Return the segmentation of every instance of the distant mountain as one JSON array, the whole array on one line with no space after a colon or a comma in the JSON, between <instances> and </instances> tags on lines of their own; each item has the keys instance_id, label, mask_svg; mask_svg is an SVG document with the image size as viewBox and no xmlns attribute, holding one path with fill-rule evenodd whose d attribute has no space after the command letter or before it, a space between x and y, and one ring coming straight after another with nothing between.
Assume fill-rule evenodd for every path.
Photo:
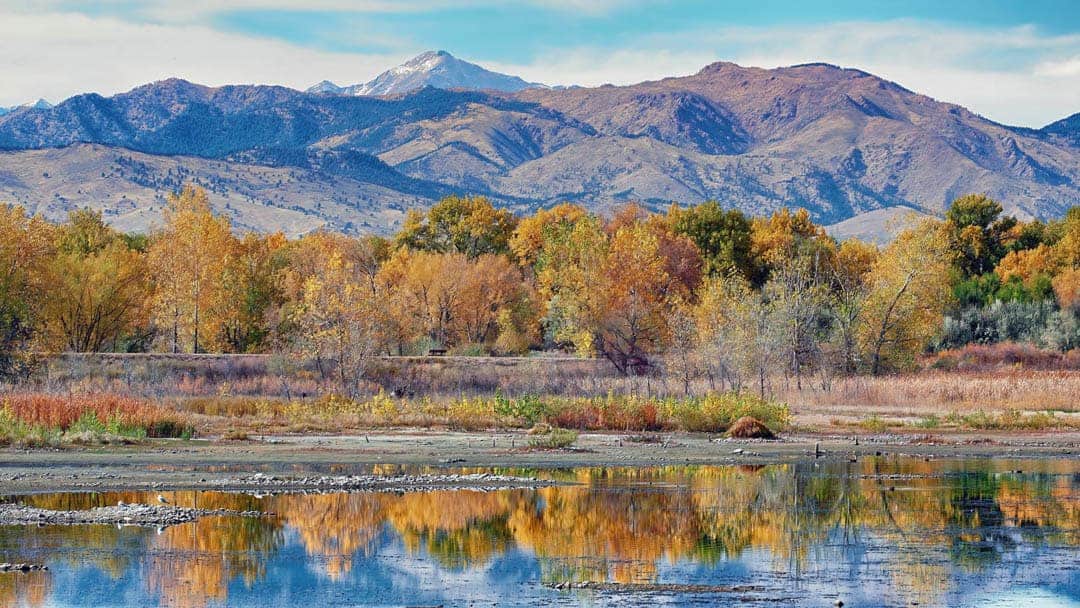
<instances>
[{"instance_id":1,"label":"distant mountain","mask_svg":"<svg viewBox=\"0 0 1080 608\"><path fill-rule=\"evenodd\" d=\"M307 93L328 93L358 95L386 95L407 93L429 86L442 89L460 89L514 92L533 87L542 87L543 85L527 82L519 77L494 72L472 63L457 58L444 50L425 52L398 66L386 71L367 83L341 87L325 80L307 89Z\"/></svg>"},{"instance_id":2,"label":"distant mountain","mask_svg":"<svg viewBox=\"0 0 1080 608\"><path fill-rule=\"evenodd\" d=\"M338 94L344 92L345 87L341 87L328 80L324 80L308 88L305 92L314 94L323 93Z\"/></svg>"},{"instance_id":3,"label":"distant mountain","mask_svg":"<svg viewBox=\"0 0 1080 608\"><path fill-rule=\"evenodd\" d=\"M54 105L42 98L31 104L24 104L16 106L6 107L0 107L0 116L24 109L49 109Z\"/></svg>"},{"instance_id":4,"label":"distant mountain","mask_svg":"<svg viewBox=\"0 0 1080 608\"><path fill-rule=\"evenodd\" d=\"M1023 217L1051 218L1080 203L1080 145L1076 145L1076 115L1041 129L1013 129L858 70L817 63L767 70L717 62L693 75L631 85L563 89L529 88L510 92L425 88L388 96L317 95L273 86L207 87L175 79L153 83L116 96L79 95L50 109L16 112L0 118L0 199L24 204L34 211L59 220L71 208L86 204L106 210L126 227L147 225L160 216L160 194L188 180L210 188L215 206L246 227L303 231L320 224L351 232L395 230L406 207L427 205L448 193L479 193L521 212L569 200L600 211L631 200L659 210L674 201L689 204L711 199L756 215L787 207L805 207L820 223L838 224L837 234L884 234L906 210L940 216L950 201L969 192L985 193L1001 201L1008 212Z\"/></svg>"}]
</instances>

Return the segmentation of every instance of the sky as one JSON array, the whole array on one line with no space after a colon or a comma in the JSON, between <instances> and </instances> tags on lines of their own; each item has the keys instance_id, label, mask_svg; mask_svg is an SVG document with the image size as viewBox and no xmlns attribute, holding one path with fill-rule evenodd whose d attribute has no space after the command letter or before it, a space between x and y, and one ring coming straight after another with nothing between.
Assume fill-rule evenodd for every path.
<instances>
[{"instance_id":1,"label":"sky","mask_svg":"<svg viewBox=\"0 0 1080 608\"><path fill-rule=\"evenodd\" d=\"M238 83L278 84L302 89L326 78L340 85L363 82L422 51L441 49L489 68L547 84L627 84L674 75L692 74L708 64L720 60L766 68L820 61L862 69L938 99L960 104L998 122L1036 128L1080 111L1080 0L833 0L828 2L765 0L321 0L102 0L95 2L64 0L0 0L0 107L46 99L54 103L84 91L109 95L173 76L211 85Z\"/></svg>"}]
</instances>

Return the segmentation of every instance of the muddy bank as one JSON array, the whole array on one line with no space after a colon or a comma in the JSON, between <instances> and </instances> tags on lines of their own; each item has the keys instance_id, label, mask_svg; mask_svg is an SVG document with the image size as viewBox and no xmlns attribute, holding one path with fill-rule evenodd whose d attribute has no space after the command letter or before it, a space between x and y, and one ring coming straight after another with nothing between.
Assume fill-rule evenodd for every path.
<instances>
[{"instance_id":1,"label":"muddy bank","mask_svg":"<svg viewBox=\"0 0 1080 608\"><path fill-rule=\"evenodd\" d=\"M870 457L1027 459L1034 458L1080 458L1080 432L1014 433L971 433L830 435L786 435L777 441L729 440L707 435L665 434L643 438L639 434L583 433L572 448L555 450L527 448L529 438L520 432L478 433L404 430L357 436L267 436L244 441L156 440L143 445L47 450L0 449L0 495L72 490L244 489L255 472L282 477L432 475L475 473L481 468L506 469L495 473L516 477L531 477L532 471L593 466L730 465L762 465L811 459L842 462ZM446 479L444 487L460 487L469 481Z\"/></svg>"},{"instance_id":2,"label":"muddy bank","mask_svg":"<svg viewBox=\"0 0 1080 608\"><path fill-rule=\"evenodd\" d=\"M213 510L181 507L169 505L145 505L127 504L83 510L67 511L44 509L17 504L0 504L0 525L65 525L88 524L110 524L163 527L192 522L202 517L224 515L250 517L259 517L265 514L258 511L237 511L218 509Z\"/></svg>"}]
</instances>

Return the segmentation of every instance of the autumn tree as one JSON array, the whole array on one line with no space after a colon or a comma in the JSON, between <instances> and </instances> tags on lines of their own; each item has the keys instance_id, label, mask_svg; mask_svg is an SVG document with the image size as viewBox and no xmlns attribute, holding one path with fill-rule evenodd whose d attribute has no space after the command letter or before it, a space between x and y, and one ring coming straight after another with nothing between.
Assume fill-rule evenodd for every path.
<instances>
[{"instance_id":1,"label":"autumn tree","mask_svg":"<svg viewBox=\"0 0 1080 608\"><path fill-rule=\"evenodd\" d=\"M698 334L698 347L710 380L726 381L731 390L741 391L752 381L762 398L767 394L770 377L783 360L784 337L774 304L740 274L732 271L725 275L710 277L702 286L694 311Z\"/></svg>"},{"instance_id":2,"label":"autumn tree","mask_svg":"<svg viewBox=\"0 0 1080 608\"><path fill-rule=\"evenodd\" d=\"M0 205L0 377L9 375L16 371L21 359L21 351L32 337L37 322L39 309L37 299L47 261L53 250L52 227L41 219L27 217L22 207Z\"/></svg>"},{"instance_id":3,"label":"autumn tree","mask_svg":"<svg viewBox=\"0 0 1080 608\"><path fill-rule=\"evenodd\" d=\"M413 210L408 213L403 227L396 238L397 244L416 250L448 253L457 252L471 258L487 253L502 254L509 252L509 242L516 223L514 216L506 209L496 209L487 198L479 196L451 196L443 199L430 208L426 214Z\"/></svg>"},{"instance_id":4,"label":"autumn tree","mask_svg":"<svg viewBox=\"0 0 1080 608\"><path fill-rule=\"evenodd\" d=\"M826 316L829 292L827 269L830 263L817 256L801 256L797 255L775 265L770 278L762 288L762 295L771 310L775 332L781 338L778 343L787 373L795 377L797 386L801 391L804 368L813 369L821 360L821 346L827 334L823 321Z\"/></svg>"},{"instance_id":5,"label":"autumn tree","mask_svg":"<svg viewBox=\"0 0 1080 608\"><path fill-rule=\"evenodd\" d=\"M456 336L464 344L482 345L488 349L506 353L519 353L527 351L530 345L536 342L538 322L537 317L536 297L533 288L523 279L522 271L505 256L485 254L468 263L461 287L461 304L452 324Z\"/></svg>"},{"instance_id":6,"label":"autumn tree","mask_svg":"<svg viewBox=\"0 0 1080 608\"><path fill-rule=\"evenodd\" d=\"M955 257L955 264L963 278L977 276L991 272L1005 253L1005 240L1017 221L1011 217L999 218L1003 208L1001 204L983 195L972 194L961 197L953 201L946 213L944 229L949 241L949 246Z\"/></svg>"},{"instance_id":7,"label":"autumn tree","mask_svg":"<svg viewBox=\"0 0 1080 608\"><path fill-rule=\"evenodd\" d=\"M832 241L823 228L813 223L807 210L799 209L793 213L789 209L785 208L767 217L754 218L751 224L750 246L753 263L753 275L748 278L756 285L763 285L772 271L796 257L817 258L820 263L823 254L828 254L833 247Z\"/></svg>"},{"instance_id":8,"label":"autumn tree","mask_svg":"<svg viewBox=\"0 0 1080 608\"><path fill-rule=\"evenodd\" d=\"M552 232L563 230L589 215L582 206L564 203L548 209L541 209L519 221L509 241L510 250L520 264L527 267L533 267L537 262L547 240L552 236Z\"/></svg>"},{"instance_id":9,"label":"autumn tree","mask_svg":"<svg viewBox=\"0 0 1080 608\"><path fill-rule=\"evenodd\" d=\"M608 240L598 217L586 215L571 221L552 222L543 230L541 247L536 254L535 270L538 289L543 305L543 321L546 339L550 345L574 347L580 355L595 355L594 336L590 322L590 311L597 308L597 278L608 251Z\"/></svg>"},{"instance_id":10,"label":"autumn tree","mask_svg":"<svg viewBox=\"0 0 1080 608\"><path fill-rule=\"evenodd\" d=\"M399 337L399 351L422 340L439 347L452 346L454 338L453 325L460 307L468 265L468 258L462 253L443 254L426 251L416 251L403 248L395 252L380 271L380 282L386 286L389 305Z\"/></svg>"},{"instance_id":11,"label":"autumn tree","mask_svg":"<svg viewBox=\"0 0 1080 608\"><path fill-rule=\"evenodd\" d=\"M291 345L296 355L329 364L343 394L354 396L360 391L361 383L373 358L384 352L390 337L387 333L386 308L382 294L372 291L362 271L344 257L341 251L331 250L327 258L304 280L299 299L290 309L290 318L296 328Z\"/></svg>"},{"instance_id":12,"label":"autumn tree","mask_svg":"<svg viewBox=\"0 0 1080 608\"><path fill-rule=\"evenodd\" d=\"M536 339L537 310L535 293L523 278L521 269L504 256L487 254L471 259L460 253L437 253L399 249L380 270L379 281L385 288L394 328L398 335L399 351L404 351L408 345L426 343L449 348L474 347L489 351L520 352L527 349Z\"/></svg>"},{"instance_id":13,"label":"autumn tree","mask_svg":"<svg viewBox=\"0 0 1080 608\"><path fill-rule=\"evenodd\" d=\"M901 233L876 259L870 271L869 291L863 309L859 338L872 374L877 374L885 370L910 364L914 357L941 329L945 308L951 295L948 284L951 255L947 234L939 222L927 220L917 226Z\"/></svg>"},{"instance_id":14,"label":"autumn tree","mask_svg":"<svg viewBox=\"0 0 1080 608\"><path fill-rule=\"evenodd\" d=\"M227 218L215 216L211 210L208 197L203 189L187 186L180 193L170 196L163 229L155 235L149 253L149 266L156 290L153 315L159 326L165 328L171 352L201 352L221 334L217 325L220 320L209 315L215 303L222 302L223 276L233 249L233 239Z\"/></svg>"},{"instance_id":15,"label":"autumn tree","mask_svg":"<svg viewBox=\"0 0 1080 608\"><path fill-rule=\"evenodd\" d=\"M662 352L669 335L668 314L680 299L690 300L700 278L700 254L688 238L670 233L662 222L651 222L632 208L625 208L604 228L596 218L585 217L547 232L537 265L538 286L548 305L546 320L549 332L556 340L572 342L580 352L595 352L605 357L622 373L640 372L650 366L649 356Z\"/></svg>"},{"instance_id":16,"label":"autumn tree","mask_svg":"<svg viewBox=\"0 0 1080 608\"><path fill-rule=\"evenodd\" d=\"M859 365L858 334L864 308L870 288L871 271L880 254L876 246L854 239L849 239L840 244L829 268L829 285L827 311L830 318L829 338L826 345L821 368L826 382L833 371L848 374L857 372Z\"/></svg>"},{"instance_id":17,"label":"autumn tree","mask_svg":"<svg viewBox=\"0 0 1080 608\"><path fill-rule=\"evenodd\" d=\"M147 324L151 294L145 255L129 247L129 241L106 224L100 212L77 210L69 215L68 222L57 229L55 252L46 265L41 300L42 342L47 348L80 352L95 352L116 346L119 340L145 328Z\"/></svg>"},{"instance_id":18,"label":"autumn tree","mask_svg":"<svg viewBox=\"0 0 1080 608\"><path fill-rule=\"evenodd\" d=\"M287 259L284 253L286 238L280 233L261 235L249 233L242 238L232 240L231 249L221 273L221 287L217 292L218 299L211 303L213 317L219 320L217 324L220 332L217 342L228 352L257 352L263 349L272 329L268 314L273 307L282 305L284 295L279 279Z\"/></svg>"}]
</instances>

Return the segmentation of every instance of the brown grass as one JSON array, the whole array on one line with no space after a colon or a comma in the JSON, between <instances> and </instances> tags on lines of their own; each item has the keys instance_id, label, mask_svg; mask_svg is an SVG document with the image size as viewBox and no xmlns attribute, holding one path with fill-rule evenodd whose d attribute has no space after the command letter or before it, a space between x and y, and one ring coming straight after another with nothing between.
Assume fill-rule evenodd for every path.
<instances>
[{"instance_id":1,"label":"brown grass","mask_svg":"<svg viewBox=\"0 0 1080 608\"><path fill-rule=\"evenodd\" d=\"M837 380L829 391L812 390L785 393L785 397L794 404L812 406L848 406L868 408L933 409L939 412L952 410L993 409L1080 411L1080 371L1043 371L1011 370L995 372L951 372L929 371L913 374L877 377L854 377Z\"/></svg>"},{"instance_id":2,"label":"brown grass","mask_svg":"<svg viewBox=\"0 0 1080 608\"><path fill-rule=\"evenodd\" d=\"M749 416L745 416L740 418L728 429L727 434L729 437L745 439L774 439L775 435L769 428L759 421Z\"/></svg>"},{"instance_id":3,"label":"brown grass","mask_svg":"<svg viewBox=\"0 0 1080 608\"><path fill-rule=\"evenodd\" d=\"M37 393L12 393L0 397L0 407L6 419L31 427L66 431L80 421L86 421L91 415L98 423L145 430L149 437L170 437L182 435L191 427L183 416L176 412L135 398L111 394L57 395Z\"/></svg>"}]
</instances>

